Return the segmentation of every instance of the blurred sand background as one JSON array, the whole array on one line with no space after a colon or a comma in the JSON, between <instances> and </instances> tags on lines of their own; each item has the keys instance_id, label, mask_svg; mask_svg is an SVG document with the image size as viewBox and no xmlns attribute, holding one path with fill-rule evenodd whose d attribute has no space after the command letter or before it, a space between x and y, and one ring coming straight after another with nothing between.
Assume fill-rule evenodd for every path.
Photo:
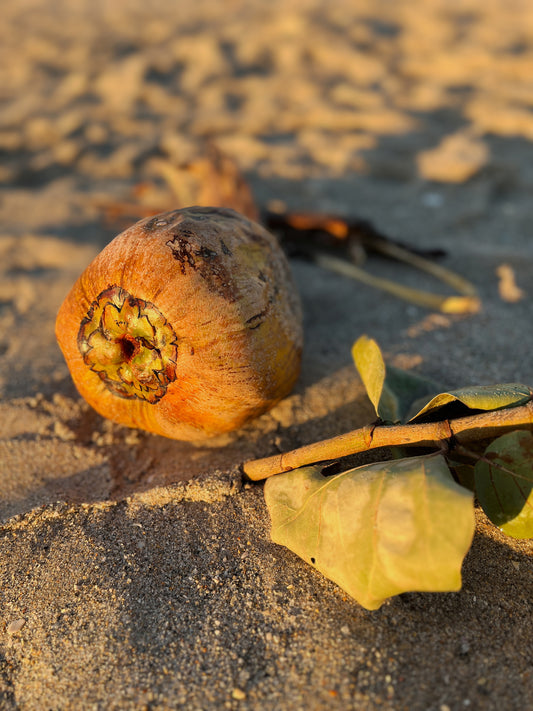
<instances>
[{"instance_id":1,"label":"blurred sand background","mask_svg":"<svg viewBox=\"0 0 533 711\"><path fill-rule=\"evenodd\" d=\"M242 461L341 432L374 419L350 358L350 345L363 332L377 338L390 361L454 386L513 381L533 384L531 304L533 293L533 5L527 0L361 0L185 1L4 0L0 14L0 486L0 709L405 709L409 711L533 708L532 549L530 542L505 539L478 511L476 538L464 566L464 586L459 594L405 594L370 614L289 552L271 543L261 486L244 483L238 471ZM317 209L366 218L387 233L417 246L446 249L442 263L473 280L484 306L474 317L434 314L303 262L293 264L305 311L306 345L302 376L293 395L240 432L202 447L169 441L107 423L80 401L55 342L53 327L58 306L85 265L124 225L106 211L111 203L174 207L166 175L202 155L207 138L238 162L262 207L281 201L292 209ZM374 273L432 289L439 285L393 262L371 259L368 268Z\"/></svg>"}]
</instances>

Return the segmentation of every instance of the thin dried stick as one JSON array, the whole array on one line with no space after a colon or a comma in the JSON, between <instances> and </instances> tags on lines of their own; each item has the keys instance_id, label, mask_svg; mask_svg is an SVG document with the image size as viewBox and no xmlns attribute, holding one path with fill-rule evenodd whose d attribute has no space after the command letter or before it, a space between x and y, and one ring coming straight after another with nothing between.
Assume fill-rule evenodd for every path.
<instances>
[{"instance_id":1,"label":"thin dried stick","mask_svg":"<svg viewBox=\"0 0 533 711\"><path fill-rule=\"evenodd\" d=\"M445 296L413 288L382 278L370 274L354 264L342 259L325 254L317 253L313 255L314 262L322 267L380 289L420 306L445 313L477 313L480 308L480 300L475 296ZM456 275L449 273L447 282L451 283L451 276L462 279ZM414 254L412 258L420 259L424 262L427 262ZM437 270L439 265L433 265ZM408 261L404 257L401 261ZM429 271L426 267L425 271Z\"/></svg>"},{"instance_id":2,"label":"thin dried stick","mask_svg":"<svg viewBox=\"0 0 533 711\"><path fill-rule=\"evenodd\" d=\"M246 462L243 466L244 473L251 479L256 481L303 466L339 458L377 448L395 446L431 446L443 441L452 440L460 444L492 438L516 429L533 429L533 400L524 405L450 420L431 423L384 426L368 426L328 439L316 442L285 453Z\"/></svg>"},{"instance_id":3,"label":"thin dried stick","mask_svg":"<svg viewBox=\"0 0 533 711\"><path fill-rule=\"evenodd\" d=\"M477 292L473 284L458 274L405 248L398 244L388 240L378 238L374 238L373 243L373 248L383 254L405 263L419 270L429 274L458 291L462 295L475 298L479 302L477 298Z\"/></svg>"}]
</instances>

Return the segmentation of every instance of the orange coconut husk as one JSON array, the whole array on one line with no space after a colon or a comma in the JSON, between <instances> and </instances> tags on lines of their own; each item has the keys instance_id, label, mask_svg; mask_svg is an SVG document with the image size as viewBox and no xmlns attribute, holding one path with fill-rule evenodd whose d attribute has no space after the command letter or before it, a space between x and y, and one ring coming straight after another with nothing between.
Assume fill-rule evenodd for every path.
<instances>
[{"instance_id":1,"label":"orange coconut husk","mask_svg":"<svg viewBox=\"0 0 533 711\"><path fill-rule=\"evenodd\" d=\"M191 207L144 219L120 234L101 252L78 279L59 310L56 325L57 338L79 393L101 414L117 422L177 439L198 440L238 428L246 421L266 411L290 392L299 374L302 345L302 322L299 300L286 259L275 238L262 227L228 208Z\"/></svg>"}]
</instances>

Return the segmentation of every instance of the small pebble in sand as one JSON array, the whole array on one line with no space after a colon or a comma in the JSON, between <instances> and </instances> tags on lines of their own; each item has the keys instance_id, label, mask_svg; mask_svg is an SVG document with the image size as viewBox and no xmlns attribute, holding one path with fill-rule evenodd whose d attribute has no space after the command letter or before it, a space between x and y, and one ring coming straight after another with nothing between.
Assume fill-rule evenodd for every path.
<instances>
[{"instance_id":1,"label":"small pebble in sand","mask_svg":"<svg viewBox=\"0 0 533 711\"><path fill-rule=\"evenodd\" d=\"M6 630L8 634L13 635L18 633L22 629L26 622L25 618L19 618L19 619L11 621L7 626Z\"/></svg>"},{"instance_id":2,"label":"small pebble in sand","mask_svg":"<svg viewBox=\"0 0 533 711\"><path fill-rule=\"evenodd\" d=\"M240 689L238 688L234 688L232 692L232 698L236 700L242 700L246 699L246 693Z\"/></svg>"},{"instance_id":3,"label":"small pebble in sand","mask_svg":"<svg viewBox=\"0 0 533 711\"><path fill-rule=\"evenodd\" d=\"M507 303L515 303L523 299L526 295L524 291L517 286L515 279L515 274L513 268L508 264L502 264L496 269L496 273L499 279L498 288L500 298Z\"/></svg>"}]
</instances>

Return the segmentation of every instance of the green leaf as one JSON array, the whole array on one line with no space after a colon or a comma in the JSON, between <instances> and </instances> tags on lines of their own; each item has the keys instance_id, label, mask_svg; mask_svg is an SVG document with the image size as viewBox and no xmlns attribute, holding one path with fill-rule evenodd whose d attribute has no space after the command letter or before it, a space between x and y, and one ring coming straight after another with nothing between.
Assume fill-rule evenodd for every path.
<instances>
[{"instance_id":1,"label":"green leaf","mask_svg":"<svg viewBox=\"0 0 533 711\"><path fill-rule=\"evenodd\" d=\"M352 356L369 398L373 404L377 415L385 422L395 423L403 421L412 404L424 396L434 395L439 390L439 386L432 380L391 366L387 366L377 342L363 334L355 343L352 348Z\"/></svg>"},{"instance_id":2,"label":"green leaf","mask_svg":"<svg viewBox=\"0 0 533 711\"><path fill-rule=\"evenodd\" d=\"M265 483L265 497L272 524L272 540L287 547L335 582L367 609L378 609L388 597L408 591L453 591L461 588L461 563L470 546L474 530L473 495L454 481L443 457L435 454L367 465L327 478L323 476L320 467L306 467L273 477Z\"/></svg>"},{"instance_id":3,"label":"green leaf","mask_svg":"<svg viewBox=\"0 0 533 711\"><path fill-rule=\"evenodd\" d=\"M440 417L449 419L470 414L470 412L495 410L523 405L533 397L533 391L529 386L517 383L465 387L451 391L438 393L443 388L430 379L386 365L378 343L363 334L352 347L352 355L370 400L373 404L377 414L383 421L393 423L419 421Z\"/></svg>"},{"instance_id":4,"label":"green leaf","mask_svg":"<svg viewBox=\"0 0 533 711\"><path fill-rule=\"evenodd\" d=\"M460 485L464 487L473 493L475 492L475 469L473 465L467 464L462 462L460 463L454 461L447 458L448 464L453 472Z\"/></svg>"},{"instance_id":5,"label":"green leaf","mask_svg":"<svg viewBox=\"0 0 533 711\"><path fill-rule=\"evenodd\" d=\"M444 408L454 404L462 406L460 414L455 413L451 416L465 416L469 414L468 410L477 411L487 411L519 406L529 401L532 396L532 389L526 385L515 383L466 387L448 392L441 393L422 406L420 402L414 403L412 411L413 414L409 413L409 421L424 419L429 415L433 415ZM447 416L442 412L438 412L439 419Z\"/></svg>"},{"instance_id":6,"label":"green leaf","mask_svg":"<svg viewBox=\"0 0 533 711\"><path fill-rule=\"evenodd\" d=\"M508 535L517 538L533 538L533 434L528 431L515 431L504 435L493 441L485 451L483 458L476 463L475 472L476 494L483 509L492 522Z\"/></svg>"}]
</instances>

